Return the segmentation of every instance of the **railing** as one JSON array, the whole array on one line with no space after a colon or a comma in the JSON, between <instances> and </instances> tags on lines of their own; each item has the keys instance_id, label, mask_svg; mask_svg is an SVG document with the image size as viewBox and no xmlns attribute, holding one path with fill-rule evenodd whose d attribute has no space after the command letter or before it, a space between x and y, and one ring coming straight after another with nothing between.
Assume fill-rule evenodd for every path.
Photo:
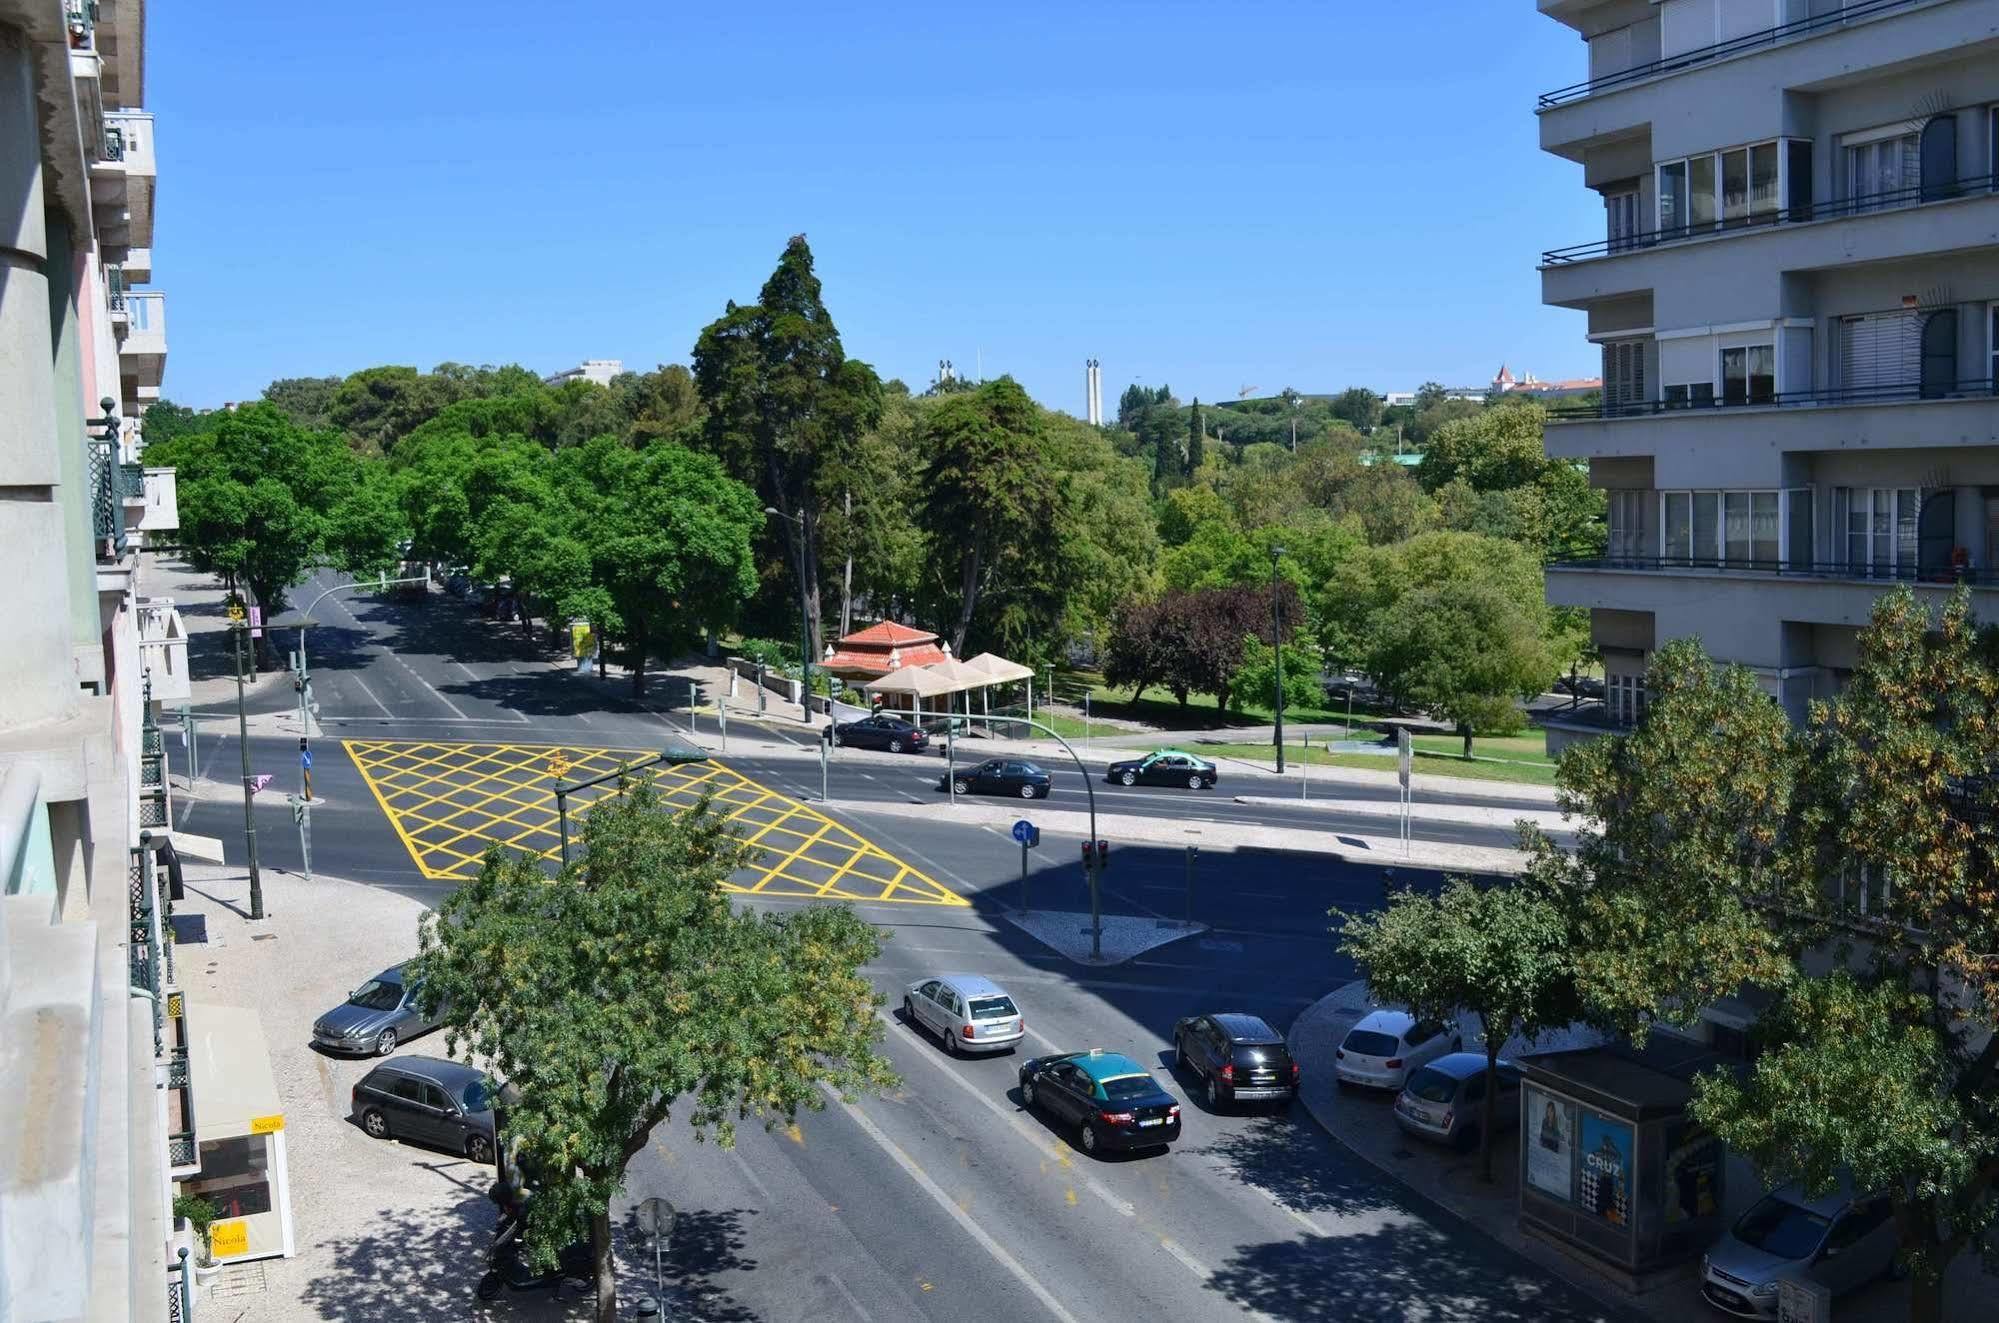
<instances>
[{"instance_id":1,"label":"railing","mask_svg":"<svg viewBox=\"0 0 1999 1323\"><path fill-rule=\"evenodd\" d=\"M64 0L65 24L68 30L70 48L78 50L91 50L94 45L94 25L97 19L99 6L96 0Z\"/></svg>"},{"instance_id":2,"label":"railing","mask_svg":"<svg viewBox=\"0 0 1999 1323\"><path fill-rule=\"evenodd\" d=\"M121 311L125 309L125 288L123 268L119 265L108 265L106 269L107 300L109 308L114 311Z\"/></svg>"},{"instance_id":3,"label":"railing","mask_svg":"<svg viewBox=\"0 0 1999 1323\"><path fill-rule=\"evenodd\" d=\"M165 984L162 978L160 926L156 902L157 890L153 876L151 851L143 844L131 849L128 870L129 940L130 985L134 990L149 993L152 1004L154 1059L159 1060L164 1051Z\"/></svg>"},{"instance_id":4,"label":"railing","mask_svg":"<svg viewBox=\"0 0 1999 1323\"><path fill-rule=\"evenodd\" d=\"M147 669L142 682L142 721L140 759L139 824L142 828L167 828L170 822L164 739L156 720L152 698L151 672ZM170 969L166 981L173 982Z\"/></svg>"},{"instance_id":5,"label":"railing","mask_svg":"<svg viewBox=\"0 0 1999 1323\"><path fill-rule=\"evenodd\" d=\"M93 535L102 556L106 541L113 543L115 553L123 553L124 536L121 503L115 492L117 463L114 457L113 442L91 438L86 441L87 459L87 483L92 519Z\"/></svg>"},{"instance_id":6,"label":"railing","mask_svg":"<svg viewBox=\"0 0 1999 1323\"><path fill-rule=\"evenodd\" d=\"M123 161L125 154L125 139L121 128L114 125L105 125L100 159L106 161Z\"/></svg>"},{"instance_id":7,"label":"railing","mask_svg":"<svg viewBox=\"0 0 1999 1323\"><path fill-rule=\"evenodd\" d=\"M1988 568L1923 568L1916 566L1884 566L1840 561L1810 562L1703 557L1607 556L1557 559L1548 563L1547 569L1561 571L1700 571L1726 573L1740 572L1813 579L1950 585L1961 583L1976 587L1999 587L1999 570Z\"/></svg>"},{"instance_id":8,"label":"railing","mask_svg":"<svg viewBox=\"0 0 1999 1323\"><path fill-rule=\"evenodd\" d=\"M191 1278L192 1272L188 1261L190 1251L183 1247L178 1250L177 1262L169 1265L167 1272L167 1323L193 1323Z\"/></svg>"},{"instance_id":9,"label":"railing","mask_svg":"<svg viewBox=\"0 0 1999 1323\"><path fill-rule=\"evenodd\" d=\"M1768 211L1729 220L1682 225L1543 252L1540 265L1547 267L1635 252L1721 233L1743 233L1780 225L1790 225L1890 211L1999 190L1999 176L1989 174L1889 190Z\"/></svg>"},{"instance_id":10,"label":"railing","mask_svg":"<svg viewBox=\"0 0 1999 1323\"><path fill-rule=\"evenodd\" d=\"M1898 383L1878 386L1767 393L1745 397L1695 400L1656 400L1605 402L1596 404L1559 404L1550 406L1547 415L1553 421L1592 420L1753 407L1832 407L1861 404L1990 397L1996 392L1994 378L1961 381Z\"/></svg>"},{"instance_id":11,"label":"railing","mask_svg":"<svg viewBox=\"0 0 1999 1323\"><path fill-rule=\"evenodd\" d=\"M1861 0L1834 13L1809 17L1750 34L1676 54L1539 95L1537 108L1544 110L1594 95L1600 92L1774 44L1787 39L1804 36L1919 2L1915 0Z\"/></svg>"}]
</instances>

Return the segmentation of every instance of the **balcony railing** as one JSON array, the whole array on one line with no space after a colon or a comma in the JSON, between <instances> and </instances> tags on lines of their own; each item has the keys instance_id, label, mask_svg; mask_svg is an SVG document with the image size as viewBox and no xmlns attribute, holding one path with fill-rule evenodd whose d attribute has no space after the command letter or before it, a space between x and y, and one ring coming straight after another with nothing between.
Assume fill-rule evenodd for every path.
<instances>
[{"instance_id":1,"label":"balcony railing","mask_svg":"<svg viewBox=\"0 0 1999 1323\"><path fill-rule=\"evenodd\" d=\"M122 161L125 156L125 139L122 129L115 125L105 125L100 159L106 161Z\"/></svg>"},{"instance_id":2,"label":"balcony railing","mask_svg":"<svg viewBox=\"0 0 1999 1323\"><path fill-rule=\"evenodd\" d=\"M1983 398L1995 395L1994 378L1947 382L1908 382L1874 386L1764 393L1711 399L1622 401L1591 404L1569 403L1549 406L1548 417L1554 421L1592 420L1755 407L1833 407L1877 403Z\"/></svg>"},{"instance_id":3,"label":"balcony railing","mask_svg":"<svg viewBox=\"0 0 1999 1323\"><path fill-rule=\"evenodd\" d=\"M1916 3L1920 0L1861 0L1834 13L1814 16L1676 54L1540 95L1537 108L1544 110L1639 81L1693 67L1736 54L1760 49L1790 39L1805 36Z\"/></svg>"},{"instance_id":4,"label":"balcony railing","mask_svg":"<svg viewBox=\"0 0 1999 1323\"><path fill-rule=\"evenodd\" d=\"M122 266L108 265L105 269L108 307L113 311L122 311L126 308L124 272Z\"/></svg>"},{"instance_id":5,"label":"balcony railing","mask_svg":"<svg viewBox=\"0 0 1999 1323\"><path fill-rule=\"evenodd\" d=\"M1999 176L1986 175L1936 182L1762 212L1731 220L1677 226L1544 251L1540 265L1548 267L1630 253L1713 235L1747 233L1777 225L1792 225L1902 209L1923 204L1994 192L1999 186Z\"/></svg>"},{"instance_id":6,"label":"balcony railing","mask_svg":"<svg viewBox=\"0 0 1999 1323\"><path fill-rule=\"evenodd\" d=\"M116 460L114 443L93 438L87 441L87 486L90 504L93 535L100 559L121 557L126 548L126 532L123 518L124 466Z\"/></svg>"},{"instance_id":7,"label":"balcony railing","mask_svg":"<svg viewBox=\"0 0 1999 1323\"><path fill-rule=\"evenodd\" d=\"M69 34L69 46L75 50L91 50L94 44L94 25L98 16L98 0L64 0L65 24Z\"/></svg>"},{"instance_id":8,"label":"balcony railing","mask_svg":"<svg viewBox=\"0 0 1999 1323\"><path fill-rule=\"evenodd\" d=\"M1866 563L1671 557L1643 556L1605 556L1601 557L1557 559L1548 563L1549 570L1636 572L1677 571L1762 574L1804 579L1891 583L1897 582L1946 586L1962 583L1975 587L1999 587L1999 570L1984 568L1933 568L1926 570L1916 566L1880 566Z\"/></svg>"}]
</instances>

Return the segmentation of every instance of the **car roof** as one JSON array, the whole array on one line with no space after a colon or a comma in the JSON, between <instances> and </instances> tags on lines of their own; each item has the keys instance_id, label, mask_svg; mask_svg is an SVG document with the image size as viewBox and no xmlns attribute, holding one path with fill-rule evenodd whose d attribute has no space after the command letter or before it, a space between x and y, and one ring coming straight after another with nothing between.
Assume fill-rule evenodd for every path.
<instances>
[{"instance_id":1,"label":"car roof","mask_svg":"<svg viewBox=\"0 0 1999 1323\"><path fill-rule=\"evenodd\" d=\"M1808 1195L1802 1182L1794 1182L1781 1187L1768 1196L1807 1210L1829 1219L1837 1217L1856 1197L1849 1179L1842 1175L1832 1190L1816 1198Z\"/></svg>"},{"instance_id":2,"label":"car roof","mask_svg":"<svg viewBox=\"0 0 1999 1323\"><path fill-rule=\"evenodd\" d=\"M1117 1077L1149 1074L1140 1063L1123 1054L1098 1050L1079 1054L1072 1059L1091 1080L1099 1082Z\"/></svg>"},{"instance_id":3,"label":"car roof","mask_svg":"<svg viewBox=\"0 0 1999 1323\"><path fill-rule=\"evenodd\" d=\"M1178 756L1187 758L1204 763L1208 761L1200 755L1183 749L1172 747L1155 749L1148 757Z\"/></svg>"},{"instance_id":4,"label":"car roof","mask_svg":"<svg viewBox=\"0 0 1999 1323\"><path fill-rule=\"evenodd\" d=\"M1446 1054L1429 1062L1426 1068L1434 1070L1456 1080L1461 1081L1483 1072L1487 1063L1483 1052L1456 1052ZM1510 1068L1513 1064L1510 1058L1501 1057L1498 1063L1501 1068Z\"/></svg>"},{"instance_id":5,"label":"car roof","mask_svg":"<svg viewBox=\"0 0 1999 1323\"><path fill-rule=\"evenodd\" d=\"M1259 1017L1245 1013L1217 1013L1210 1017L1233 1042L1256 1043L1284 1043L1284 1038Z\"/></svg>"},{"instance_id":6,"label":"car roof","mask_svg":"<svg viewBox=\"0 0 1999 1323\"><path fill-rule=\"evenodd\" d=\"M1355 1025L1353 1029L1385 1033L1399 1037L1415 1024L1415 1018L1407 1011L1395 1009L1380 1009L1369 1013Z\"/></svg>"},{"instance_id":7,"label":"car roof","mask_svg":"<svg viewBox=\"0 0 1999 1323\"><path fill-rule=\"evenodd\" d=\"M405 981L405 964L410 962L390 967L373 976L375 980L387 983L400 983Z\"/></svg>"},{"instance_id":8,"label":"car roof","mask_svg":"<svg viewBox=\"0 0 1999 1323\"><path fill-rule=\"evenodd\" d=\"M946 983L963 996L1008 996L1000 985L983 975L967 973L947 973L937 976L940 982Z\"/></svg>"},{"instance_id":9,"label":"car roof","mask_svg":"<svg viewBox=\"0 0 1999 1323\"><path fill-rule=\"evenodd\" d=\"M483 1078L484 1072L463 1062L420 1055L393 1056L376 1067L376 1071L390 1069L429 1080L442 1085L455 1086Z\"/></svg>"}]
</instances>

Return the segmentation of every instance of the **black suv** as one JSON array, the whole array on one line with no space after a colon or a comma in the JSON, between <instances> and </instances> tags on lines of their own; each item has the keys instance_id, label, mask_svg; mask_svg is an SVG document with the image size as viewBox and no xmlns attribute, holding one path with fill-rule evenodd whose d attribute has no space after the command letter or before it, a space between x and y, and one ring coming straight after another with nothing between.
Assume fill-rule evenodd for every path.
<instances>
[{"instance_id":1,"label":"black suv","mask_svg":"<svg viewBox=\"0 0 1999 1323\"><path fill-rule=\"evenodd\" d=\"M413 1141L460 1154L476 1162L493 1161L496 1123L484 1073L459 1061L412 1055L391 1058L368 1073L352 1088L350 1115L371 1138Z\"/></svg>"},{"instance_id":2,"label":"black suv","mask_svg":"<svg viewBox=\"0 0 1999 1323\"><path fill-rule=\"evenodd\" d=\"M1174 1030L1175 1064L1204 1082L1206 1102L1211 1110L1219 1110L1224 1104L1267 1100L1288 1106L1298 1094L1300 1069L1289 1053L1284 1038L1259 1017L1238 1013L1220 1013L1179 1019Z\"/></svg>"}]
</instances>

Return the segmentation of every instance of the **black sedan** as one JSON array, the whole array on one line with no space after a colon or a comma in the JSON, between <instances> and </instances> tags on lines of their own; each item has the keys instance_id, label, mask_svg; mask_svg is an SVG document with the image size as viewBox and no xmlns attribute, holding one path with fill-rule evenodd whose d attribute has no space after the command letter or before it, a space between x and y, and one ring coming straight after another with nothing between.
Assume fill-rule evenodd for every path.
<instances>
[{"instance_id":1,"label":"black sedan","mask_svg":"<svg viewBox=\"0 0 1999 1323\"><path fill-rule=\"evenodd\" d=\"M1225 1104L1264 1101L1288 1105L1297 1095L1301 1073L1282 1036L1257 1016L1237 1013L1220 1013L1183 1018L1175 1024L1174 1038L1176 1066L1203 1081L1209 1110L1220 1110Z\"/></svg>"},{"instance_id":2,"label":"black sedan","mask_svg":"<svg viewBox=\"0 0 1999 1323\"><path fill-rule=\"evenodd\" d=\"M1163 1147L1179 1137L1181 1130L1180 1106L1137 1061L1120 1054L1095 1050L1033 1058L1019 1067L1020 1100L1026 1110L1044 1112L1059 1128L1073 1129L1079 1146L1091 1155L1107 1149Z\"/></svg>"},{"instance_id":3,"label":"black sedan","mask_svg":"<svg viewBox=\"0 0 1999 1323\"><path fill-rule=\"evenodd\" d=\"M1015 759L990 759L982 763L958 769L954 775L948 774L939 781L939 790L954 789L956 794L1003 794L1031 800L1046 797L1053 781L1050 773L1033 762Z\"/></svg>"},{"instance_id":4,"label":"black sedan","mask_svg":"<svg viewBox=\"0 0 1999 1323\"><path fill-rule=\"evenodd\" d=\"M837 743L843 746L884 750L892 753L919 752L929 743L925 731L906 720L888 715L872 715L858 720L838 724L834 729Z\"/></svg>"},{"instance_id":5,"label":"black sedan","mask_svg":"<svg viewBox=\"0 0 1999 1323\"><path fill-rule=\"evenodd\" d=\"M1113 763L1107 768L1106 780L1128 786L1142 784L1186 786L1191 789L1212 788L1218 781L1219 771L1215 764L1185 751L1166 748L1140 758Z\"/></svg>"}]
</instances>

